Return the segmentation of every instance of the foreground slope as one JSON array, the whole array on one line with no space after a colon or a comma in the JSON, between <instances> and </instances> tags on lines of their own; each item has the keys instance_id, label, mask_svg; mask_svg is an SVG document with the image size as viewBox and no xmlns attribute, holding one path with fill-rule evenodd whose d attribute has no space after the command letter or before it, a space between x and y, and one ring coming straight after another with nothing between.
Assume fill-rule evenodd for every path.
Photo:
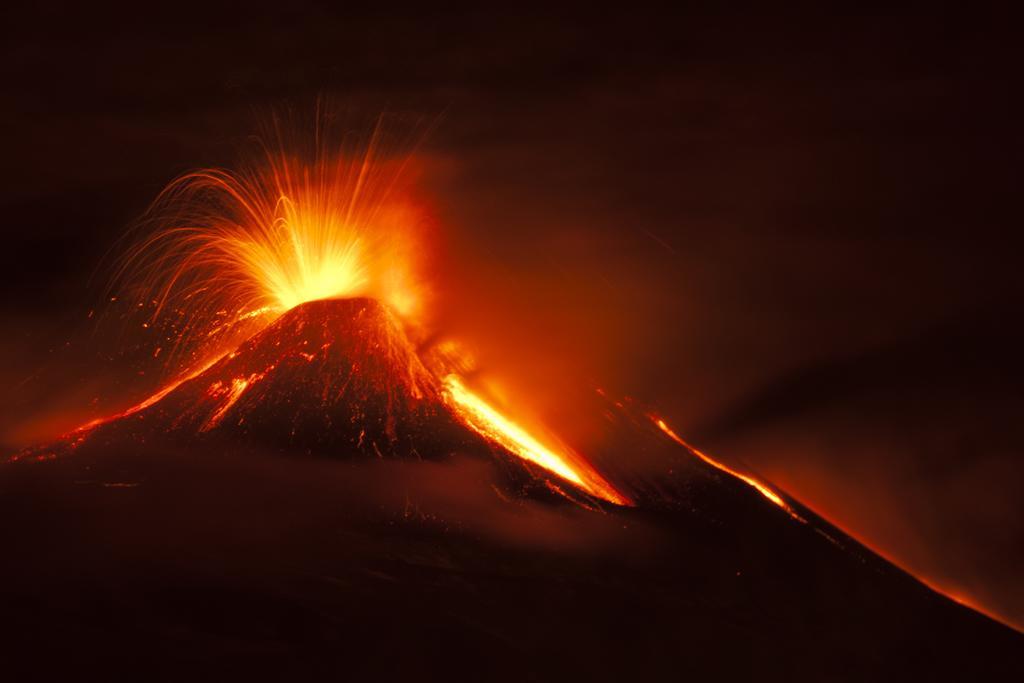
<instances>
[{"instance_id":1,"label":"foreground slope","mask_svg":"<svg viewBox=\"0 0 1024 683\"><path fill-rule=\"evenodd\" d=\"M629 508L552 495L543 473L531 468L461 424L441 400L439 383L423 366L385 309L368 299L308 304L291 312L230 355L153 403L34 453L58 456L41 462L27 457L0 468L0 613L5 615L0 654L15 679L157 680L292 679L600 680L694 676L699 680L1014 680L1022 675L1023 636L933 592L781 494L777 502L746 481L709 464L629 405L607 401L603 446L589 456L637 505ZM329 458L282 458L308 452Z\"/></svg>"}]
</instances>

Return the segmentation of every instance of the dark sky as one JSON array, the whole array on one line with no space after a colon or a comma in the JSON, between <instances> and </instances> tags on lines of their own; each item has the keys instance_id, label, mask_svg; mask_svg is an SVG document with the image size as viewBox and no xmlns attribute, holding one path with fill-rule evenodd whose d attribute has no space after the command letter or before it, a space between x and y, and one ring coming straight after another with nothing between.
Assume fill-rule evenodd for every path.
<instances>
[{"instance_id":1,"label":"dark sky","mask_svg":"<svg viewBox=\"0 0 1024 683\"><path fill-rule=\"evenodd\" d=\"M683 3L671 13L628 6L615 12L588 9L464 13L282 4L276 8L159 5L155 11L68 10L51 4L3 10L0 312L5 323L0 375L13 389L5 397L2 442L17 443L15 423L56 402L51 385L35 379L79 353L68 393L82 398L95 388L81 365L87 352L61 349L96 304L103 273L88 283L114 240L172 176L197 165L231 164L257 119L269 107L308 107L319 94L365 111L389 110L436 124L423 153L431 160L424 182L434 200L441 247L438 320L477 341L484 357L532 393L542 412L557 413L558 396L537 389L584 377L657 406L699 444L733 461L745 461L845 528L926 577L1024 624L1024 457L1020 453L1023 326L1019 187L1022 142L1015 25L998 11L948 10L936 4L870 10L791 6L785 10L723 11L720 3Z\"/></svg>"}]
</instances>

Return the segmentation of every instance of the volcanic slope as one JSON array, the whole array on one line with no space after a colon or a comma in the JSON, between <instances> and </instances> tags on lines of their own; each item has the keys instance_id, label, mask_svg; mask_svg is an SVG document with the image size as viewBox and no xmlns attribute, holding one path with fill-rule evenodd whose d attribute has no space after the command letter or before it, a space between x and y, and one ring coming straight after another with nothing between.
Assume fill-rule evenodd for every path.
<instances>
[{"instance_id":1,"label":"volcanic slope","mask_svg":"<svg viewBox=\"0 0 1024 683\"><path fill-rule=\"evenodd\" d=\"M572 487L517 458L462 424L445 403L440 382L424 367L388 310L368 299L353 299L301 305L203 372L150 403L34 453L0 469L0 610L8 627L0 642L5 667L20 681L66 677L129 680L273 679L594 680L695 677L699 680L1018 680L1024 673L1024 636L934 592L859 545L797 502L717 467L629 402L595 399L606 418L601 447L587 455L636 506L599 505L581 494L572 502L530 482L544 481L564 491ZM310 453L341 458L281 458L281 454Z\"/></svg>"},{"instance_id":2,"label":"volcanic slope","mask_svg":"<svg viewBox=\"0 0 1024 683\"><path fill-rule=\"evenodd\" d=\"M440 457L441 452L475 443L442 402L440 386L418 357L397 321L383 305L370 298L311 301L290 311L197 376L182 383L153 404L97 427L85 437L89 441L170 437L174 440L251 443L293 453L307 453L339 457Z\"/></svg>"}]
</instances>

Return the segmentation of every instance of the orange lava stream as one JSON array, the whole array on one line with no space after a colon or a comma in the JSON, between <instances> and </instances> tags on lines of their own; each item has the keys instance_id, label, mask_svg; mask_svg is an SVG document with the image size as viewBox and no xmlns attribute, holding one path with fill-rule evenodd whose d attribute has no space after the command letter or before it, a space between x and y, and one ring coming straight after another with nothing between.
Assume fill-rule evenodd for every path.
<instances>
[{"instance_id":1,"label":"orange lava stream","mask_svg":"<svg viewBox=\"0 0 1024 683\"><path fill-rule=\"evenodd\" d=\"M78 446L93 429L118 419L130 416L154 405L184 383L198 376L214 365L221 357L215 357L193 370L172 381L142 401L120 412L91 420L67 432L62 438L69 440L76 437L71 443L73 448ZM8 462L15 462L22 459L31 453L36 460L44 460L52 458L53 454L41 454L32 449L27 449L8 458Z\"/></svg>"},{"instance_id":2,"label":"orange lava stream","mask_svg":"<svg viewBox=\"0 0 1024 683\"><path fill-rule=\"evenodd\" d=\"M90 421L73 430L70 434L75 434L91 430L96 427L114 420L132 415L153 405L162 399L184 383L198 376L214 365L221 357L216 357L192 371L172 381L144 400L121 412L115 414Z\"/></svg>"},{"instance_id":3,"label":"orange lava stream","mask_svg":"<svg viewBox=\"0 0 1024 683\"><path fill-rule=\"evenodd\" d=\"M689 450L711 466L738 478L757 490L766 498L783 509L793 518L806 524L806 520L797 513L774 491L754 478L736 471L710 457L686 442L662 419L654 415L649 415L649 417L659 429L675 442ZM942 588L936 583L915 573L907 572L928 589L953 601L964 607L972 610L1024 634L1024 629L985 609L972 600L956 592ZM899 567L901 564L866 540L847 530L843 531L863 546L892 564ZM837 543L832 537L819 530L828 540Z\"/></svg>"},{"instance_id":4,"label":"orange lava stream","mask_svg":"<svg viewBox=\"0 0 1024 683\"><path fill-rule=\"evenodd\" d=\"M719 470L739 479L755 489L771 502L784 510L792 517L802 522L807 522L799 515L773 490L753 477L737 471L714 459L686 442L675 432L668 425L663 419L650 415L649 417L661 431L674 441L690 451L706 463Z\"/></svg>"},{"instance_id":5,"label":"orange lava stream","mask_svg":"<svg viewBox=\"0 0 1024 683\"><path fill-rule=\"evenodd\" d=\"M626 506L632 504L596 472L568 454L560 454L541 443L517 424L500 413L467 388L456 374L450 374L444 380L445 395L451 406L470 428L486 438L497 443L515 455L534 463L591 494L614 504Z\"/></svg>"},{"instance_id":6,"label":"orange lava stream","mask_svg":"<svg viewBox=\"0 0 1024 683\"><path fill-rule=\"evenodd\" d=\"M230 387L224 388L219 381L209 389L211 394L218 396L226 394L226 398L220 407L213 413L205 424L199 430L204 432L208 431L218 425L228 411L239 399L249 386L261 379L264 375L255 373L246 378L234 378Z\"/></svg>"}]
</instances>

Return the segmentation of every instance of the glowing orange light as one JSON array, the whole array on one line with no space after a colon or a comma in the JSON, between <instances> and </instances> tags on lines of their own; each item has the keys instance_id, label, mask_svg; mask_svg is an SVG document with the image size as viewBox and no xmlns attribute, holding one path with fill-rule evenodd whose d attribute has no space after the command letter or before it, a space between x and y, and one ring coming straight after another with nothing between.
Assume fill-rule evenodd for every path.
<instances>
[{"instance_id":1,"label":"glowing orange light","mask_svg":"<svg viewBox=\"0 0 1024 683\"><path fill-rule=\"evenodd\" d=\"M170 309L183 317L175 342L186 346L225 331L238 332L230 341L238 341L286 311L306 301L371 295L407 320L421 314L425 290L416 272L423 251L417 231L421 222L417 206L401 181L410 159L395 161L376 158L377 133L360 149L319 149L304 158L284 151L268 152L260 162L239 172L213 168L195 171L177 178L161 193L146 217L147 234L128 251L119 268L116 281L134 289L131 296L153 304L153 319Z\"/></svg>"},{"instance_id":2,"label":"glowing orange light","mask_svg":"<svg viewBox=\"0 0 1024 683\"><path fill-rule=\"evenodd\" d=\"M669 426L664 420L653 415L649 416L658 428L674 441L696 455L705 462L715 468L739 479L755 489L771 502L784 510L795 519L805 521L772 489L750 476L739 472L714 459L687 443L675 432Z\"/></svg>"},{"instance_id":3,"label":"glowing orange light","mask_svg":"<svg viewBox=\"0 0 1024 683\"><path fill-rule=\"evenodd\" d=\"M629 501L593 470L568 454L560 454L540 442L521 427L500 413L467 388L456 374L445 377L444 385L449 402L465 420L468 425L483 436L499 444L514 454L538 465L597 497L619 505L630 505Z\"/></svg>"}]
</instances>

